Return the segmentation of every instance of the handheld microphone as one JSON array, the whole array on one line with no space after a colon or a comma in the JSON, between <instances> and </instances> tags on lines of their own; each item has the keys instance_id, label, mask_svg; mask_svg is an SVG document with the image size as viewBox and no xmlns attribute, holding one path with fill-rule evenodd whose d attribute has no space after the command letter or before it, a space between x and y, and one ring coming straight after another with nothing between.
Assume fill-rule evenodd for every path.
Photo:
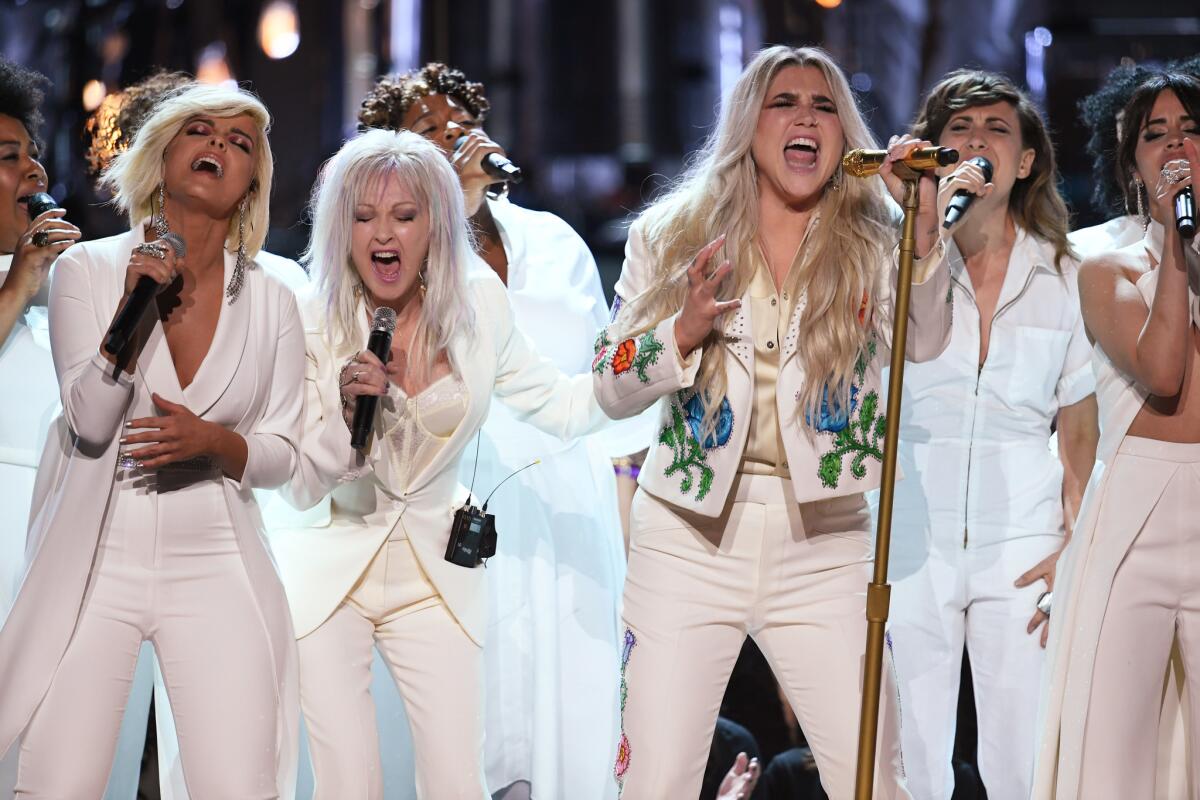
<instances>
[{"instance_id":1,"label":"handheld microphone","mask_svg":"<svg viewBox=\"0 0 1200 800\"><path fill-rule=\"evenodd\" d=\"M959 189L953 196L949 202L946 210L943 225L945 229L951 228L966 212L977 196L964 189ZM993 167L989 160L982 156L977 156L966 162L978 166L982 172L986 182L991 182L993 174Z\"/></svg>"},{"instance_id":2,"label":"handheld microphone","mask_svg":"<svg viewBox=\"0 0 1200 800\"><path fill-rule=\"evenodd\" d=\"M842 160L842 165L846 172L855 177L868 177L876 174L886 159L887 150L856 149L846 153ZM940 147L917 148L907 157L899 162L916 171L931 169L956 163L959 157L958 151L952 148Z\"/></svg>"},{"instance_id":3,"label":"handheld microphone","mask_svg":"<svg viewBox=\"0 0 1200 800\"><path fill-rule=\"evenodd\" d=\"M1177 230L1182 237L1188 239L1192 238L1196 233L1195 210L1195 199L1192 187L1186 187L1175 194L1174 199L1174 207L1175 221ZM1178 180L1180 176L1177 172L1187 165L1187 161L1175 160L1163 165L1161 172L1164 178Z\"/></svg>"},{"instance_id":4,"label":"handheld microphone","mask_svg":"<svg viewBox=\"0 0 1200 800\"><path fill-rule=\"evenodd\" d=\"M30 220L34 219L47 211L61 207L50 194L44 192L38 192L20 199L25 201Z\"/></svg>"},{"instance_id":5,"label":"handheld microphone","mask_svg":"<svg viewBox=\"0 0 1200 800\"><path fill-rule=\"evenodd\" d=\"M159 290L160 285L150 277L144 275L139 278L126 303L108 331L103 348L110 354L115 356L125 349L137 329L143 316ZM168 232L159 238L169 245L177 258L185 258L187 249L184 239L174 232Z\"/></svg>"},{"instance_id":6,"label":"handheld microphone","mask_svg":"<svg viewBox=\"0 0 1200 800\"><path fill-rule=\"evenodd\" d=\"M382 362L387 363L396 322L396 312L387 306L379 306L374 313L372 328L366 348ZM354 449L361 449L365 447L371 434L379 398L374 395L360 395L357 400L351 428L351 444Z\"/></svg>"},{"instance_id":7,"label":"handheld microphone","mask_svg":"<svg viewBox=\"0 0 1200 800\"><path fill-rule=\"evenodd\" d=\"M482 167L487 174L498 181L517 184L523 180L523 171L506 157L497 153L489 153L482 158ZM465 135L457 138L453 149L457 150L467 142L468 137Z\"/></svg>"}]
</instances>

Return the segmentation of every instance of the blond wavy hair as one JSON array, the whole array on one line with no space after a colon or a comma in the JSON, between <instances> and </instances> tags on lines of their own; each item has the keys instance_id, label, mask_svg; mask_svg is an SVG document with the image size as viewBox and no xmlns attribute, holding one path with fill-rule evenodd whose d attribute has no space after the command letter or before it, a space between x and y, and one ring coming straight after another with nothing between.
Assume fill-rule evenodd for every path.
<instances>
[{"instance_id":1,"label":"blond wavy hair","mask_svg":"<svg viewBox=\"0 0 1200 800\"><path fill-rule=\"evenodd\" d=\"M167 146L188 121L197 116L208 116L220 118L248 115L253 121L258 134L253 151L254 167L247 195L245 251L252 258L259 252L266 238L269 224L269 199L273 175L273 158L268 137L271 119L267 109L257 97L247 90L197 83L162 101L140 127L128 149L114 157L102 175L101 184L113 192L113 204L128 216L132 227L155 213L159 186L163 178L164 153ZM239 216L236 212L231 215L226 241L226 250L237 250Z\"/></svg>"},{"instance_id":2,"label":"blond wavy hair","mask_svg":"<svg viewBox=\"0 0 1200 800\"><path fill-rule=\"evenodd\" d=\"M442 152L432 143L413 132L373 129L349 139L321 170L313 190L311 205L312 229L310 244L300 259L314 277L321 297L325 297L333 350L341 355L361 348L359 317L362 313L362 283L351 257L355 208L367 191L392 174L412 192L417 203L426 211L430 226L429 247L423 271L426 288L415 335L417 362L426 379L440 352L450 357L452 340L472 333L475 319L467 298L466 275L473 254L461 188L456 174Z\"/></svg>"},{"instance_id":3,"label":"blond wavy hair","mask_svg":"<svg viewBox=\"0 0 1200 800\"><path fill-rule=\"evenodd\" d=\"M622 338L641 333L682 308L687 289L687 268L699 250L722 233L728 233L725 248L734 268L718 292L722 300L744 296L753 275L759 229L757 169L750 150L770 81L789 65L819 68L828 83L844 133L844 150L877 147L842 72L830 56L819 48L775 46L759 51L744 70L723 105L715 130L666 194L652 204L635 223L646 241L653 272L646 292L628 300L616 318L617 331ZM808 378L797 400L796 412L811 421L819 419L823 398L834 408L848 409L855 364L867 351L872 326L860 323L860 308L865 320L873 320L891 250L897 239L892 208L882 179L857 180L843 175L835 185L827 185L815 209L820 216L801 255L788 274L783 287L792 297L807 297L799 323L799 365ZM706 337L696 385L704 397L705 415L702 426L706 436L712 432L726 387L727 348L721 345L722 334L716 331Z\"/></svg>"}]
</instances>

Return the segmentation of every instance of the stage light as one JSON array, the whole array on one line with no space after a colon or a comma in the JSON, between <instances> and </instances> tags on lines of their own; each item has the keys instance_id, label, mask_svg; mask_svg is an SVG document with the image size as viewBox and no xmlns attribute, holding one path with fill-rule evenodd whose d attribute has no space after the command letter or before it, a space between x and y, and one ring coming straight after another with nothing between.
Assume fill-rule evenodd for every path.
<instances>
[{"instance_id":1,"label":"stage light","mask_svg":"<svg viewBox=\"0 0 1200 800\"><path fill-rule=\"evenodd\" d=\"M84 109L89 112L96 110L102 103L107 93L106 87L101 81L93 79L88 81L83 88L82 97L82 101Z\"/></svg>"},{"instance_id":2,"label":"stage light","mask_svg":"<svg viewBox=\"0 0 1200 800\"><path fill-rule=\"evenodd\" d=\"M196 80L202 83L217 84L236 87L236 83L233 79L227 62L225 58L226 51L224 43L218 41L210 44L203 49L199 57L196 72Z\"/></svg>"},{"instance_id":3,"label":"stage light","mask_svg":"<svg viewBox=\"0 0 1200 800\"><path fill-rule=\"evenodd\" d=\"M829 9L835 8L841 5L841 0L814 0L818 5L824 8Z\"/></svg>"},{"instance_id":4,"label":"stage light","mask_svg":"<svg viewBox=\"0 0 1200 800\"><path fill-rule=\"evenodd\" d=\"M260 45L267 56L273 59L285 59L296 51L300 40L299 25L296 7L292 0L273 0L264 7L260 17L258 33Z\"/></svg>"}]
</instances>

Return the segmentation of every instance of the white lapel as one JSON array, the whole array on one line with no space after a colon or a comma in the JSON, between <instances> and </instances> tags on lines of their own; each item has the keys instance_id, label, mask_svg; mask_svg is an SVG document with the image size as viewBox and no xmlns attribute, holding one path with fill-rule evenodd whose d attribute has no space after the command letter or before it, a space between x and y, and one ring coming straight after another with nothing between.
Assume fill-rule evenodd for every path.
<instances>
[{"instance_id":1,"label":"white lapel","mask_svg":"<svg viewBox=\"0 0 1200 800\"><path fill-rule=\"evenodd\" d=\"M727 321L722 331L724 338L725 344L735 355L739 363L746 369L748 374L753 374L753 364L754 356L752 319L750 311L750 294L748 289L742 298L742 303L736 314Z\"/></svg>"},{"instance_id":2,"label":"white lapel","mask_svg":"<svg viewBox=\"0 0 1200 800\"><path fill-rule=\"evenodd\" d=\"M190 411L198 415L203 415L219 400L231 385L245 352L250 335L251 306L254 300L256 281L249 274L237 299L231 303L222 292L221 307L218 321L209 350L192 382L183 393L187 397ZM224 255L224 275L222 286L228 286L236 261L236 254L225 250Z\"/></svg>"}]
</instances>

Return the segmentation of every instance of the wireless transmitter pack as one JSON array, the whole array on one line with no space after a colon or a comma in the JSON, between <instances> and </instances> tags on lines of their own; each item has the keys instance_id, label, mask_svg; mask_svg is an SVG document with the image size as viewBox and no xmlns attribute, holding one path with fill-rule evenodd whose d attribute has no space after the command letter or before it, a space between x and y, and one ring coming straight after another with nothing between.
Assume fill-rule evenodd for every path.
<instances>
[{"instance_id":1,"label":"wireless transmitter pack","mask_svg":"<svg viewBox=\"0 0 1200 800\"><path fill-rule=\"evenodd\" d=\"M538 459L508 475L490 493L480 509L469 501L455 512L444 560L470 569L481 565L496 552L497 535L495 527L495 515L487 513L488 503L499 487L521 471L540 463ZM474 478L478 463L479 437L477 433L477 444L471 489L473 493Z\"/></svg>"}]
</instances>

